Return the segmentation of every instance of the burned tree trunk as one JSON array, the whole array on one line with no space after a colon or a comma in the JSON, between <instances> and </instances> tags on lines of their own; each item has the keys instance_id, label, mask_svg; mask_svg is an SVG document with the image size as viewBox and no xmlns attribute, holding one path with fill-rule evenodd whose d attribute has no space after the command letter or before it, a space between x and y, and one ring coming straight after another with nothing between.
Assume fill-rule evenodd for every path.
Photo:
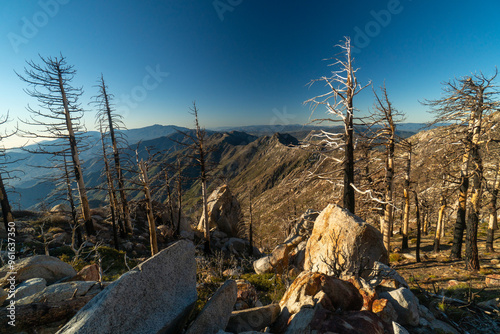
<instances>
[{"instance_id":1,"label":"burned tree trunk","mask_svg":"<svg viewBox=\"0 0 500 334\"><path fill-rule=\"evenodd\" d=\"M405 174L404 187L404 211L403 220L402 243L402 249L405 250L409 248L408 245L409 218L410 210L410 182L411 162L411 158L412 150L410 145L408 149L406 164Z\"/></svg>"},{"instance_id":2,"label":"burned tree trunk","mask_svg":"<svg viewBox=\"0 0 500 334\"><path fill-rule=\"evenodd\" d=\"M416 213L416 228L417 232L416 245L416 262L420 262L420 253L421 233L421 224L420 209L418 196L417 192L414 192L415 199Z\"/></svg>"},{"instance_id":3,"label":"burned tree trunk","mask_svg":"<svg viewBox=\"0 0 500 334\"><path fill-rule=\"evenodd\" d=\"M438 214L438 220L437 222L435 235L434 242L434 252L437 253L440 251L440 243L442 231L444 228L444 211L446 208L446 202L445 198L442 194L440 200L440 206L441 204Z\"/></svg>"},{"instance_id":4,"label":"burned tree trunk","mask_svg":"<svg viewBox=\"0 0 500 334\"><path fill-rule=\"evenodd\" d=\"M492 192L490 201L488 206L489 214L489 221L487 234L486 247L486 252L494 252L493 241L494 243L494 234L496 229L498 229L497 216L497 206L498 196L500 188L500 162L498 162L496 167L494 184Z\"/></svg>"}]
</instances>

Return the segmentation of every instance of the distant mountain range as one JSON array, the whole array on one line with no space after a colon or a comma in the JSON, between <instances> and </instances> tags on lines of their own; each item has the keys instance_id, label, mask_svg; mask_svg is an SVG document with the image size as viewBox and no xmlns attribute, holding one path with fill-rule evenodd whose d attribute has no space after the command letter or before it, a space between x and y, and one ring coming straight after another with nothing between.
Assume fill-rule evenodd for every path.
<instances>
[{"instance_id":1,"label":"distant mountain range","mask_svg":"<svg viewBox=\"0 0 500 334\"><path fill-rule=\"evenodd\" d=\"M313 130L319 130L318 126L296 124L283 126L259 125L235 127L224 127L208 130L206 134L210 136L210 143L213 151L210 156L220 165L221 161L229 165L222 168L232 172L220 175L238 177L232 174L235 169L240 170L249 163L248 158L252 157L254 165L259 165L256 152L262 148L251 144L260 138L268 138L266 142L273 138L282 145L295 144ZM7 152L11 161L20 160L10 165L9 169L23 171L13 173L19 177L8 181L9 185L15 188L16 192L11 196L13 202L20 201L19 206L14 204L14 208L29 208L39 204L41 200L56 201L55 195L50 195L57 186L52 182L42 182L43 178L53 174L53 170L36 167L52 165L46 156L40 154L36 155L16 150ZM148 127L121 131L127 139L130 149L125 152L135 162L135 151L137 147L140 158L147 158L146 147L152 148L156 152L162 152L162 161L172 162L183 147L177 143L187 139L177 130L190 133L190 129L171 125L165 126L156 124ZM104 182L102 176L103 164L101 153L100 136L98 132L92 131L87 133L87 137L82 144L89 148L81 152L86 184L90 188L99 188ZM405 123L398 126L401 137L409 137L427 126L423 123ZM94 205L102 205L105 197L105 191L92 191ZM194 161L186 172L195 179L196 173ZM274 161L271 165L280 165L282 169L287 170L286 166L280 161ZM242 159L241 147L249 147L244 150L248 151L247 157ZM341 131L342 127L323 128L329 131ZM195 181L191 181L185 186L188 188ZM270 142L264 147L275 145ZM237 165L233 165L233 160L237 161ZM266 169L261 167L262 173ZM276 132L281 134L276 137Z\"/></svg>"}]
</instances>

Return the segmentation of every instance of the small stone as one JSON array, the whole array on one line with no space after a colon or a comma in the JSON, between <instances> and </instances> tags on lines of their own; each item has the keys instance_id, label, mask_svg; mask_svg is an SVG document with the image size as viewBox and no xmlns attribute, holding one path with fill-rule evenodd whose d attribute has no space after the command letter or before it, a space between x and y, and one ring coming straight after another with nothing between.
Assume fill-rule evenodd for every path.
<instances>
[{"instance_id":1,"label":"small stone","mask_svg":"<svg viewBox=\"0 0 500 334\"><path fill-rule=\"evenodd\" d=\"M498 274L490 274L492 275L487 275L485 279L485 284L488 286L500 286L500 275Z\"/></svg>"}]
</instances>

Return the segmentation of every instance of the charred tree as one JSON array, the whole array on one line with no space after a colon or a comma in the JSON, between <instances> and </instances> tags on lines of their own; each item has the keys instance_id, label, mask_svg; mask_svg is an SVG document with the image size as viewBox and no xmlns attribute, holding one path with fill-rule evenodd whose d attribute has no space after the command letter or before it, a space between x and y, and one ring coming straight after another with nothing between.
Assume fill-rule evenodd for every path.
<instances>
[{"instance_id":1,"label":"charred tree","mask_svg":"<svg viewBox=\"0 0 500 334\"><path fill-rule=\"evenodd\" d=\"M397 142L396 129L396 124L404 119L403 114L395 109L389 99L385 85L381 87L381 97L374 90L375 100L375 111L372 115L372 127L381 127L377 129L371 141L377 145L380 142L386 148L384 185L383 216L381 220L381 226L384 244L389 254L391 250L390 241L393 232L394 210L394 163L395 147Z\"/></svg>"},{"instance_id":2,"label":"charred tree","mask_svg":"<svg viewBox=\"0 0 500 334\"><path fill-rule=\"evenodd\" d=\"M498 229L497 214L497 205L500 187L500 161L497 161L496 166L494 182L493 188L491 192L491 198L488 207L489 215L489 219L487 235L486 244L486 252L494 252L493 241L494 243L494 234L496 229Z\"/></svg>"},{"instance_id":3,"label":"charred tree","mask_svg":"<svg viewBox=\"0 0 500 334\"><path fill-rule=\"evenodd\" d=\"M316 96L304 102L306 104L310 104L313 112L320 106L325 106L327 114L334 117L323 118L312 120L319 123L326 122L335 122L340 121L343 123L344 131L342 137L324 131L318 136L328 141L335 141L328 144L332 147L342 148L344 152L344 157L342 162L343 178L343 207L353 213L355 213L354 159L354 97L362 91L366 86L362 87L358 82L356 75L358 69L354 67L354 59L351 53L351 44L350 40L347 36L344 42L338 46L341 50L342 57L336 58L332 65L338 68L338 70L334 70L329 77L325 76L311 81L310 86L316 82L323 82L330 90L324 94Z\"/></svg>"},{"instance_id":4,"label":"charred tree","mask_svg":"<svg viewBox=\"0 0 500 334\"><path fill-rule=\"evenodd\" d=\"M464 132L462 136L463 148L463 154L460 175L460 182L457 215L454 231L453 244L450 257L461 259L463 236L464 231L467 226L466 251L466 268L473 270L479 268L477 249L477 226L479 219L480 200L481 194L482 166L479 143L482 135L481 129L483 116L497 109L498 103L491 98L497 93L492 83L497 76L497 72L487 79L482 73L454 80L447 83L444 89L445 97L441 99L432 101L426 101L425 104L431 107L436 116L434 123L451 122L467 126L458 127ZM470 215L466 218L468 194L471 178L472 176L471 203Z\"/></svg>"},{"instance_id":5,"label":"charred tree","mask_svg":"<svg viewBox=\"0 0 500 334\"><path fill-rule=\"evenodd\" d=\"M402 250L406 250L409 248L408 245L409 220L410 212L410 179L411 167L412 149L412 145L408 143L407 148L407 153L405 173L403 193L404 199L403 227L402 230Z\"/></svg>"}]
</instances>

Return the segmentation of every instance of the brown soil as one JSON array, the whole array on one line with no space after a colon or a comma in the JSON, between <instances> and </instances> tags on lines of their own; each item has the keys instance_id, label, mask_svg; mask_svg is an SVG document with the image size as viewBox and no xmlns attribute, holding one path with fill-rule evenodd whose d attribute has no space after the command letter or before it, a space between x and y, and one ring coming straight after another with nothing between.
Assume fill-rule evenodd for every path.
<instances>
[{"instance_id":1,"label":"brown soil","mask_svg":"<svg viewBox=\"0 0 500 334\"><path fill-rule=\"evenodd\" d=\"M478 237L478 243L480 262L480 270L472 272L465 269L465 260L449 260L452 241L451 236L446 236L441 242L440 252L436 254L433 250L433 234L427 236L422 236L421 248L420 252L421 262L417 263L415 259L416 244L414 239L410 239L410 250L406 253L392 253L391 258L391 265L409 284L412 290L418 295L420 302L436 313L443 320L455 324L457 328L465 333L500 333L500 314L499 310L477 306L479 303L500 297L500 286L488 286L485 282L488 275L500 274L500 252L488 253L485 250L485 238ZM396 236L391 240L392 248L401 246L401 236ZM493 247L500 251L500 236L497 236ZM496 307L500 306L500 299L496 301ZM465 244L461 255L464 256Z\"/></svg>"}]
</instances>

